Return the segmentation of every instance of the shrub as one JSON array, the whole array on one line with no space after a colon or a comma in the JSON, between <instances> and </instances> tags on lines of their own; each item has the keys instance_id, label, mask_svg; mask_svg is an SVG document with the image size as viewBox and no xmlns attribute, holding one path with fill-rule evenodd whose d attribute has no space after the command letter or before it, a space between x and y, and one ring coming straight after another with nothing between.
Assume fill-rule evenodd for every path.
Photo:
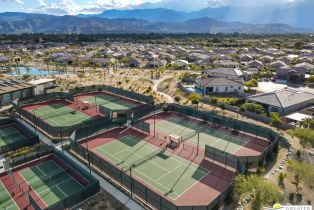
<instances>
[{"instance_id":1,"label":"shrub","mask_svg":"<svg viewBox=\"0 0 314 210\"><path fill-rule=\"evenodd\" d=\"M181 99L181 97L179 96L175 96L174 100L177 102L179 102Z\"/></svg>"}]
</instances>

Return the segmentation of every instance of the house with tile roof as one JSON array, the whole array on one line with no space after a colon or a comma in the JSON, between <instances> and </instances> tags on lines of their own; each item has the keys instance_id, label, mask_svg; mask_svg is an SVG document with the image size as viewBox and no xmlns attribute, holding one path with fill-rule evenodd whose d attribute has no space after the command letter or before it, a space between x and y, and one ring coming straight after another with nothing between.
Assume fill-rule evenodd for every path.
<instances>
[{"instance_id":1,"label":"house with tile roof","mask_svg":"<svg viewBox=\"0 0 314 210\"><path fill-rule=\"evenodd\" d=\"M244 85L241 83L237 81L230 78L224 77L211 77L209 78L197 78L195 82L197 87L202 90L204 96L205 95L209 95L217 93L234 93L238 94L244 92Z\"/></svg>"},{"instance_id":2,"label":"house with tile roof","mask_svg":"<svg viewBox=\"0 0 314 210\"><path fill-rule=\"evenodd\" d=\"M248 102L261 104L264 108L265 112L269 113L273 112L277 112L281 115L286 115L301 110L310 106L314 104L314 94L312 94L304 92L299 92L295 90L289 89L282 89L284 90L279 90L267 93L264 93L246 97L246 99Z\"/></svg>"}]
</instances>

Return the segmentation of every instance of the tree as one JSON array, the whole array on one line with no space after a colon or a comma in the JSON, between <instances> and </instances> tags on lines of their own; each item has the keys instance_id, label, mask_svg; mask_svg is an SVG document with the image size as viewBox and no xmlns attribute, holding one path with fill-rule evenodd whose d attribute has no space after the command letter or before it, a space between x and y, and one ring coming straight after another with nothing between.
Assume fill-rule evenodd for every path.
<instances>
[{"instance_id":1,"label":"tree","mask_svg":"<svg viewBox=\"0 0 314 210\"><path fill-rule=\"evenodd\" d=\"M271 121L272 119L271 124L278 127L279 126L282 124L282 121L279 115L280 114L276 112L272 112L271 115Z\"/></svg>"},{"instance_id":2,"label":"tree","mask_svg":"<svg viewBox=\"0 0 314 210\"><path fill-rule=\"evenodd\" d=\"M312 119L310 118L306 118L302 119L302 121L300 122L300 126L304 127L305 128L310 128L310 127L312 123Z\"/></svg>"},{"instance_id":3,"label":"tree","mask_svg":"<svg viewBox=\"0 0 314 210\"><path fill-rule=\"evenodd\" d=\"M280 188L272 183L263 179L262 177L255 175L243 176L245 175L239 175L235 178L234 185L234 195L239 199L246 196L251 194L253 195L252 208L255 209L259 209L263 206L270 205L277 201L278 202L282 200L283 198L280 191Z\"/></svg>"},{"instance_id":4,"label":"tree","mask_svg":"<svg viewBox=\"0 0 314 210\"><path fill-rule=\"evenodd\" d=\"M313 75L309 77L308 82L310 83L314 83L314 76Z\"/></svg>"},{"instance_id":5,"label":"tree","mask_svg":"<svg viewBox=\"0 0 314 210\"><path fill-rule=\"evenodd\" d=\"M245 110L259 114L263 113L264 109L262 105L253 103L243 103L245 104L241 105L240 109L241 111L245 111Z\"/></svg>"},{"instance_id":6,"label":"tree","mask_svg":"<svg viewBox=\"0 0 314 210\"><path fill-rule=\"evenodd\" d=\"M191 93L190 95L189 93L188 100L189 100L193 103L191 104L198 105L200 100L201 100L201 96L199 94L195 93Z\"/></svg>"},{"instance_id":7,"label":"tree","mask_svg":"<svg viewBox=\"0 0 314 210\"><path fill-rule=\"evenodd\" d=\"M302 41L298 41L294 43L294 48L296 49L300 49L304 46L304 42Z\"/></svg>"},{"instance_id":8,"label":"tree","mask_svg":"<svg viewBox=\"0 0 314 210\"><path fill-rule=\"evenodd\" d=\"M174 100L177 102L179 102L181 99L181 97L179 96L175 96Z\"/></svg>"}]
</instances>

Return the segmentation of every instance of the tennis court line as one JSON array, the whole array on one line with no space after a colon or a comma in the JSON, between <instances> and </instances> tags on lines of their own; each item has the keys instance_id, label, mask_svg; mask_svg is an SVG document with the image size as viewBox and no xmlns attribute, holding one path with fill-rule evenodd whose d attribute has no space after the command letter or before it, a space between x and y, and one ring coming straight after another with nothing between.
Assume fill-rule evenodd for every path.
<instances>
[{"instance_id":1,"label":"tennis court line","mask_svg":"<svg viewBox=\"0 0 314 210\"><path fill-rule=\"evenodd\" d=\"M21 177L22 177L29 187L30 188L32 188L32 190L37 196L45 205L47 207L48 207L47 203L39 196L35 189L34 190L24 176L20 173L22 171L20 171L18 172Z\"/></svg>"},{"instance_id":2,"label":"tennis court line","mask_svg":"<svg viewBox=\"0 0 314 210\"><path fill-rule=\"evenodd\" d=\"M105 150L99 148L101 151L107 154L117 160L118 160L119 163L123 162L125 160L118 159L116 156L115 158L115 154L111 154L110 152L110 155L107 151L103 151ZM133 161L133 163L134 163L143 158L144 158L146 157L135 153L134 152L133 150L132 154L138 157L139 157L138 160ZM120 165L122 168L127 169L129 168L124 168L130 165L130 167L132 167L132 163L126 165L122 164ZM157 167L166 171L168 171L168 170L164 168L159 166L160 165L153 164ZM123 150L124 151L130 150L130 148L125 148L127 149ZM106 158L106 157L102 155L102 156Z\"/></svg>"},{"instance_id":3,"label":"tennis court line","mask_svg":"<svg viewBox=\"0 0 314 210\"><path fill-rule=\"evenodd\" d=\"M177 193L173 191L171 192L174 193L177 197L173 199L175 200L192 187L198 182L203 179L206 175L208 175L211 171L204 168L199 165L197 166L198 167L194 166L195 163L192 165L188 164L183 161L180 161L175 158L174 158L171 156L169 156L169 158L175 161L180 165L175 168L175 169L170 170L170 171L165 168L161 167L155 163L154 162L153 160L148 161L148 163L155 165L164 170L168 172L167 173L163 175L156 180L142 173L142 172L135 168L134 170L138 173L150 180L154 183L170 192L172 190L158 182L161 178L163 178L167 175L173 172L179 167L184 166L184 167L188 167L195 172L196 171L198 171L198 173L200 173L204 175L199 179L197 180L195 179L194 183L190 186L184 191L180 194ZM99 147L106 145L107 144L104 144L94 149L96 149L99 148L100 150L117 160L121 162L121 160L115 157L116 154L110 154L106 151ZM156 189L156 187L148 183L146 183L155 189L163 193L165 193L158 189ZM139 154L133 153L137 156L142 158L146 156L137 155ZM126 137L133 141L135 141L135 140L128 137ZM128 150L132 147L130 147L122 151ZM105 158L106 158L104 155L100 154L102 156ZM148 149L152 150L151 148L147 147L145 148L150 148ZM140 178L141 180L141 177L137 177ZM99 154L97 151L96 152Z\"/></svg>"},{"instance_id":4,"label":"tennis court line","mask_svg":"<svg viewBox=\"0 0 314 210\"><path fill-rule=\"evenodd\" d=\"M16 203L14 199L15 198L12 198L11 194L9 192L3 184L1 180L0 183L5 190L5 192L9 195L11 200L13 201L14 205L12 205L8 207L9 209L15 205L17 208L18 210L19 208L19 207Z\"/></svg>"},{"instance_id":5,"label":"tennis court line","mask_svg":"<svg viewBox=\"0 0 314 210\"><path fill-rule=\"evenodd\" d=\"M63 181L52 186L51 187L46 185L48 188L49 189L44 189L43 191L39 191L38 194L41 194L45 192L52 192L51 188L52 189L56 187L57 189L58 187L58 185L62 185L62 184L72 180L71 176L70 178ZM62 193L64 193L63 190ZM67 197L67 196L68 195L64 196Z\"/></svg>"},{"instance_id":6,"label":"tennis court line","mask_svg":"<svg viewBox=\"0 0 314 210\"><path fill-rule=\"evenodd\" d=\"M121 162L122 161L115 156L115 155L119 153L119 154L122 152L119 152L115 154L113 154L109 153L101 148L100 147L104 146L105 145L107 144L104 144L100 146L94 149L97 149L98 148L105 153L110 155L112 157ZM190 165L189 164L184 162L185 161L178 160L170 155L169 158L175 161L179 164L186 166ZM193 169L197 170L198 167L199 169L200 168L205 171L209 171L208 170L198 165L197 167L197 168L195 166L192 166ZM146 147L144 148L146 148L152 151L156 151L154 150L148 146ZM143 158L146 156L137 155L139 154L134 153L135 155L140 157ZM170 171L166 169L155 164L157 166L160 168L165 169L163 170ZM129 148L124 149L123 152L127 150L130 150L130 146ZM151 147L154 147L154 145L151 145ZM102 155L102 156L106 158L106 157ZM181 158L180 156L179 158Z\"/></svg>"},{"instance_id":7,"label":"tennis court line","mask_svg":"<svg viewBox=\"0 0 314 210\"><path fill-rule=\"evenodd\" d=\"M170 189L162 184L161 184L155 180L139 171L136 169L134 169L135 171L147 178L156 184L167 190L169 192L172 190ZM144 182L154 188L162 193L166 193L168 192L163 192L150 184L151 183ZM177 193L173 191L174 194L178 195Z\"/></svg>"},{"instance_id":8,"label":"tennis court line","mask_svg":"<svg viewBox=\"0 0 314 210\"><path fill-rule=\"evenodd\" d=\"M178 168L182 166L181 162L179 165L174 168L170 170L166 173L160 177L156 180L157 182L168 175L169 174L178 169Z\"/></svg>"},{"instance_id":9,"label":"tennis court line","mask_svg":"<svg viewBox=\"0 0 314 210\"><path fill-rule=\"evenodd\" d=\"M212 143L208 143L208 145L213 146L217 144L217 143L221 141L225 141L229 143L226 144L228 145L231 143L237 145L237 148L231 152L229 152L227 153L233 154L239 150L243 147L245 147L245 144L249 143L250 141L241 137L237 137L223 133L219 131L217 131L209 127L203 126L199 126L206 128L206 130L210 131L211 134L213 130L215 134L221 135L221 137L218 137L214 135L211 135L205 132L200 132L203 133L206 135L210 136L210 139L214 137L214 138L218 139L216 141ZM168 121L170 123L176 124L176 126L175 127L179 129L180 127L182 130L181 134L182 133L184 129L181 128L185 126L180 124L179 123L177 120L178 124L175 123L167 120L164 121ZM172 129L169 129L171 130L161 127L159 127L160 130L168 132L172 132ZM194 127L198 125L192 122L187 122L186 125L190 125ZM192 139L194 138L191 138L187 141L191 140L195 145L196 142ZM170 119L178 120L178 118L176 117L171 117ZM239 142L239 140L241 145L240 145L234 142ZM191 128L188 129L192 130ZM234 141L231 140L233 139Z\"/></svg>"}]
</instances>

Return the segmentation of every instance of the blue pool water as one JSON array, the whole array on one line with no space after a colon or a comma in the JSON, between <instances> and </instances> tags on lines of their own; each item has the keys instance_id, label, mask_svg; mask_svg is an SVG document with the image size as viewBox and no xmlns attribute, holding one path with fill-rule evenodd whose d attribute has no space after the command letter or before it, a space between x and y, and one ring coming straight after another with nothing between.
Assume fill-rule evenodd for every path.
<instances>
[{"instance_id":1,"label":"blue pool water","mask_svg":"<svg viewBox=\"0 0 314 210\"><path fill-rule=\"evenodd\" d=\"M18 76L25 75L37 76L46 75L51 75L60 74L60 72L56 71L51 71L38 69L34 67L23 67L21 66L16 69L14 68L10 73L10 75Z\"/></svg>"},{"instance_id":2,"label":"blue pool water","mask_svg":"<svg viewBox=\"0 0 314 210\"><path fill-rule=\"evenodd\" d=\"M199 88L195 87L187 87L188 90L194 93L202 94L202 92Z\"/></svg>"}]
</instances>

